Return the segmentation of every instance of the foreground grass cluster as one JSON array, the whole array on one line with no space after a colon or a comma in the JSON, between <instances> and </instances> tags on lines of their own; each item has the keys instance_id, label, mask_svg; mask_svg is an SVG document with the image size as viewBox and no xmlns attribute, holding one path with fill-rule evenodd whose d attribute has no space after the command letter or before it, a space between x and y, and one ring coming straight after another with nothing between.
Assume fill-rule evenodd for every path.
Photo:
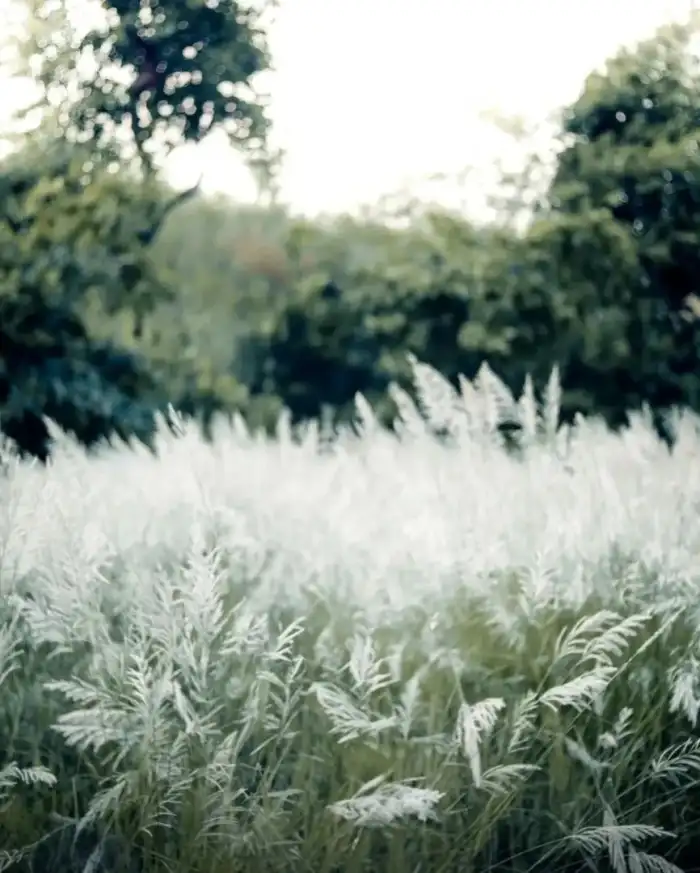
<instances>
[{"instance_id":1,"label":"foreground grass cluster","mask_svg":"<svg viewBox=\"0 0 700 873\"><path fill-rule=\"evenodd\" d=\"M700 597L700 427L690 416L677 419L678 445L671 454L641 417L618 437L591 421L566 431L556 426L556 381L539 411L529 390L515 406L488 372L453 396L433 371L414 363L422 411L395 392L404 423L398 439L382 432L358 397L358 434L344 433L331 445L312 429L294 442L281 423L277 440L263 440L227 423L209 446L187 427L161 439L159 457L122 448L90 460L71 444L61 445L48 471L12 461L0 481L0 863L38 871L125 870L219 873L258 871L325 873L485 873L489 871L689 871L700 854ZM523 428L518 452L505 452L494 435L498 420L516 413ZM424 423L426 417L451 440L435 440Z\"/></svg>"}]
</instances>

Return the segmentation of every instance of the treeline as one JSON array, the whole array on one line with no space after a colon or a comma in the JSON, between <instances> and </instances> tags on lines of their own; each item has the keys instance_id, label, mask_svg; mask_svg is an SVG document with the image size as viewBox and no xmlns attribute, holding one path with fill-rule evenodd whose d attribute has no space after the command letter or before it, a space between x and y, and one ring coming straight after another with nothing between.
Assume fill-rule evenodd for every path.
<instances>
[{"instance_id":1,"label":"treeline","mask_svg":"<svg viewBox=\"0 0 700 873\"><path fill-rule=\"evenodd\" d=\"M456 382L459 374L473 376L484 361L516 392L529 374L540 390L557 364L564 388L562 414L600 414L614 426L646 403L658 417L676 405L700 409L700 291L700 74L692 48L697 22L663 28L652 39L612 58L603 72L589 76L576 103L562 111L555 169L539 191L527 173L503 180L506 196L495 219L481 226L446 211L418 211L409 223L396 227L377 218L302 221L277 208L244 208L190 191L179 197L166 189L149 157L148 144L174 125L181 140L197 141L218 124L247 152L258 171L271 167L264 104L231 100L236 83L251 83L269 62L252 12L231 1L193 11L174 1L160 4L163 21L150 27L114 2L110 29L58 48L58 61L37 36L22 56L47 59L38 76L48 88L62 77L77 76L77 58L88 45L105 61L68 106L46 100L41 130L21 142L0 170L0 427L28 453L46 458L51 446L42 416L49 417L89 446L112 434L151 441L155 412L170 403L207 427L216 411L241 411L253 426L271 426L284 406L298 422L309 418L348 419L357 391L372 401L388 423L394 414L386 390L391 381L407 386L409 352ZM132 89L119 90L107 73L120 65L138 73ZM116 145L115 130L135 130L131 155ZM532 212L525 229L513 217L525 207ZM38 20L44 4L34 0Z\"/></svg>"}]
</instances>

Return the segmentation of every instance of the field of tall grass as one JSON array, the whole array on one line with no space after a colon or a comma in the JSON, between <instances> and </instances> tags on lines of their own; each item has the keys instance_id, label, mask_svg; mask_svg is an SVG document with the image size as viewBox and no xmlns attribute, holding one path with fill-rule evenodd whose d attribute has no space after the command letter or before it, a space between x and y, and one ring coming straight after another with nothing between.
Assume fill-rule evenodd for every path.
<instances>
[{"instance_id":1,"label":"field of tall grass","mask_svg":"<svg viewBox=\"0 0 700 873\"><path fill-rule=\"evenodd\" d=\"M395 391L403 422L398 436L381 431L361 397L356 428L330 441L311 427L294 440L283 420L275 440L248 434L239 422L220 424L211 446L183 422L174 436L163 428L158 457L122 446L91 458L63 439L48 470L10 459L0 492L0 865L37 871L161 871L169 873L459 873L498 871L691 871L700 855L700 426L689 414L676 417L677 445L670 452L640 415L618 436L594 421L559 428L555 377L539 407L529 387L515 404L487 369L455 395L436 373L414 361L420 408ZM498 422L518 415L522 427L517 451L503 449L497 437ZM434 439L425 418L451 439Z\"/></svg>"}]
</instances>

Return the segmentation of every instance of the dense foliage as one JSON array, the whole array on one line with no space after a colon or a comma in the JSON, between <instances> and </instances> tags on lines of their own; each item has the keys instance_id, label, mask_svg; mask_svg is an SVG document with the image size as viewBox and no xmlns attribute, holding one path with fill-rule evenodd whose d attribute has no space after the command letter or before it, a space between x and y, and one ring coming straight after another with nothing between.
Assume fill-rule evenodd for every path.
<instances>
[{"instance_id":1,"label":"dense foliage","mask_svg":"<svg viewBox=\"0 0 700 873\"><path fill-rule=\"evenodd\" d=\"M135 199L133 187L116 176L94 171L87 154L60 146L29 147L3 163L0 181L0 315L0 405L3 432L16 438L23 451L46 459L49 451L49 435L42 417L49 417L89 446L108 434L135 435L147 442L154 433L153 409L165 403L145 362L136 355L116 347L89 330L89 321L99 322L122 315L137 326L160 301L168 299L172 291L151 264L132 229L141 218L143 230L149 230L154 220L145 189Z\"/></svg>"},{"instance_id":2,"label":"dense foliage","mask_svg":"<svg viewBox=\"0 0 700 873\"><path fill-rule=\"evenodd\" d=\"M545 376L554 361L560 365L565 388L565 410L599 411L618 423L628 409L648 403L659 410L683 403L699 408L700 334L693 308L700 249L700 73L689 49L690 29L663 28L654 39L610 61L605 73L591 75L579 100L563 114L563 141L552 183L524 239L515 244L505 261L516 270L507 282L498 266L489 278L487 294L473 310L476 327L470 339L476 349L491 349L511 381L522 380L527 370Z\"/></svg>"},{"instance_id":3,"label":"dense foliage","mask_svg":"<svg viewBox=\"0 0 700 873\"><path fill-rule=\"evenodd\" d=\"M242 93L269 61L255 11L235 3L103 4L103 19L89 32L81 32L66 3L28 2L32 25L21 44L19 73L31 73L39 88L39 99L25 119L34 125L0 167L0 426L25 452L45 459L50 449L46 417L90 446L114 434L150 442L157 412L170 402L208 423L215 410L236 405L247 393L234 377L198 358L192 347L193 326L173 319L165 330L150 318L168 303L176 309L178 295L171 268L153 258L151 250L168 215L197 194L198 186L179 194L167 191L158 179L158 160L180 142L198 142L206 132L220 126L242 147L260 172L267 167L265 101Z\"/></svg>"},{"instance_id":4,"label":"dense foliage","mask_svg":"<svg viewBox=\"0 0 700 873\"><path fill-rule=\"evenodd\" d=\"M185 225L170 224L160 253L177 259L192 288L207 288L207 303L199 312L215 311L223 331L209 334L217 348L225 348L221 307L240 301L245 317L228 316L236 338L230 366L252 392L247 411L263 396L288 406L296 418L315 417L328 409L346 419L357 389L381 404L383 418L396 411L385 395L391 378L405 384L409 352L436 366L454 385L460 372L473 376L486 359L513 390L520 390L529 374L541 391L554 364L559 365L563 384L562 414L570 421L576 412L600 412L613 424L625 422L628 410L650 405L660 426L662 412L680 404L698 408L698 328L694 282L700 229L693 191L698 179L696 106L700 85L689 44L695 25L662 29L654 39L625 52L588 80L579 100L560 115L561 140L553 173L524 232L511 221L513 205L489 226L478 226L457 215L423 211L401 229L366 219L309 222L287 221L286 232L278 214L251 216L231 209L215 238L190 234L224 206L201 204ZM211 259L221 266L228 256L231 295L217 295L205 266ZM534 194L525 188L518 193L523 203Z\"/></svg>"},{"instance_id":5,"label":"dense foliage","mask_svg":"<svg viewBox=\"0 0 700 873\"><path fill-rule=\"evenodd\" d=\"M377 217L299 220L280 207L246 207L200 196L197 186L178 195L159 181L159 161L177 142L197 142L217 126L227 130L269 182L276 158L268 151L265 100L245 89L268 64L261 14L238 3L104 3L104 22L87 33L77 32L64 4L28 1L36 22L21 51L40 84L38 131L20 140L2 168L1 203L3 343L0 347L2 428L34 455L36 447L22 429L42 430L44 414L87 441L113 432L148 438L156 411L169 402L208 425L216 410L239 411L253 424L271 427L285 406L296 422L317 417L348 420L358 390L370 398L386 422L397 412L387 388L392 379L407 388L411 353L434 366L455 386L459 372L473 377L485 361L517 392L531 375L536 393L542 390L555 363L562 374L562 414L601 413L611 424L623 424L629 411L649 404L658 424L673 406L700 408L697 275L700 246L700 167L697 148L700 77L691 46L697 22L661 29L652 40L622 52L587 80L578 101L560 113L558 153L546 186L535 191L528 176L506 178L497 217L485 225L434 209L418 211L400 225ZM40 331L58 313L81 333L80 345L44 349ZM92 363L108 353L123 361L119 382ZM525 228L513 220L534 197L536 205ZM61 35L50 45L48 31Z\"/></svg>"}]
</instances>

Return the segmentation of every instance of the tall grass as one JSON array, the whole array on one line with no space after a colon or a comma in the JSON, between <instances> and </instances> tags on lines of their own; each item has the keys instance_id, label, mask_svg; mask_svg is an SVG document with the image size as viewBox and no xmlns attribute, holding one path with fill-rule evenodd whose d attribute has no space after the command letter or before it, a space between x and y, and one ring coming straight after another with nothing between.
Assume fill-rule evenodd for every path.
<instances>
[{"instance_id":1,"label":"tall grass","mask_svg":"<svg viewBox=\"0 0 700 873\"><path fill-rule=\"evenodd\" d=\"M212 446L183 424L176 438L163 429L158 457L119 448L90 459L64 439L48 471L12 460L0 487L0 843L5 863L59 871L86 869L224 873L256 871L327 873L484 873L488 871L689 871L700 854L700 703L699 568L700 432L691 415L677 417L677 445L670 453L641 416L620 436L584 420L568 431L557 426L558 384L554 377L539 409L529 386L516 404L487 369L455 395L433 370L413 361L420 408L395 389L404 424L398 437L381 431L363 398L358 398L358 425L330 444L313 428L294 441L284 421L273 441L221 423ZM521 424L518 453L503 450L497 424L516 416ZM435 440L426 420L450 439Z\"/></svg>"}]
</instances>

